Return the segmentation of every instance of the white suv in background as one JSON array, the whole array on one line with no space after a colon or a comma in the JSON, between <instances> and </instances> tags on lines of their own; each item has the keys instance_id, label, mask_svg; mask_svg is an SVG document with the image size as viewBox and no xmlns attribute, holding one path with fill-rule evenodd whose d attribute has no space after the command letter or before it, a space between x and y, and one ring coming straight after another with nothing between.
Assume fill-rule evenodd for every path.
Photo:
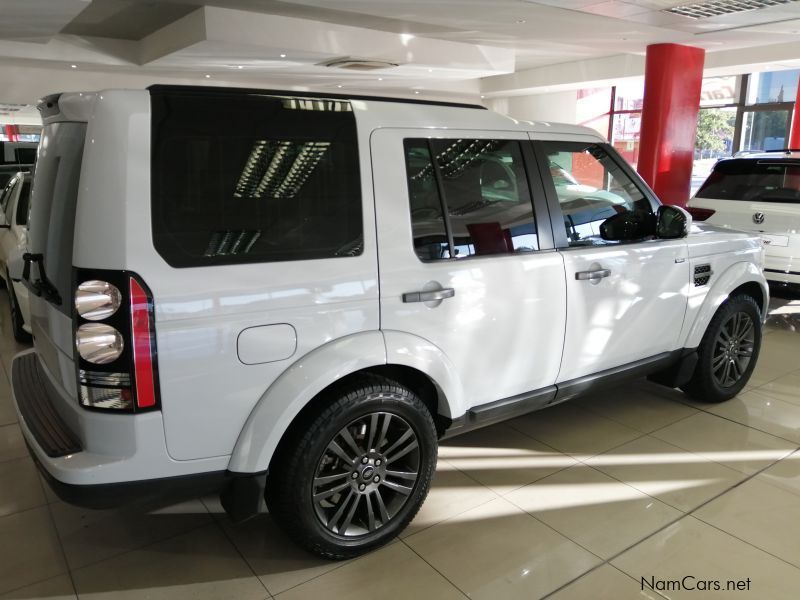
<instances>
[{"instance_id":1,"label":"white suv in background","mask_svg":"<svg viewBox=\"0 0 800 600\"><path fill-rule=\"evenodd\" d=\"M304 547L329 558L348 558L386 543L407 525L425 499L436 463L438 439L552 405L605 385L645 375L710 403L732 398L747 383L760 351L762 319L769 300L758 236L692 223L688 212L661 204L612 147L589 128L518 121L472 106L257 90L155 86L148 89L49 96L40 106L44 126L35 176L24 279L30 290L34 348L13 360L12 390L24 436L53 489L67 501L98 507L174 488L221 489L223 506L235 520L254 515L264 497L271 514Z\"/></svg>"},{"instance_id":2,"label":"white suv in background","mask_svg":"<svg viewBox=\"0 0 800 600\"><path fill-rule=\"evenodd\" d=\"M754 232L762 237L765 251L765 276L769 282L800 292L800 149L749 154L719 161L705 182L687 205L694 219L728 228Z\"/></svg>"}]
</instances>

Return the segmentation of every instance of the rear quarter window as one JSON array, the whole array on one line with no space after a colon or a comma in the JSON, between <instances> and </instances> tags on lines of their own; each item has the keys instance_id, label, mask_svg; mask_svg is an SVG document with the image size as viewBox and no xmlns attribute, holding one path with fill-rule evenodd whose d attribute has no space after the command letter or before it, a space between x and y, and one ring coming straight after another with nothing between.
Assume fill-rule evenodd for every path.
<instances>
[{"instance_id":1,"label":"rear quarter window","mask_svg":"<svg viewBox=\"0 0 800 600\"><path fill-rule=\"evenodd\" d=\"M174 268L242 263L341 258L360 254L363 249L361 195L355 120L349 102L285 98L249 93L227 93L154 91L152 97L152 214L154 245L163 258Z\"/></svg>"}]
</instances>

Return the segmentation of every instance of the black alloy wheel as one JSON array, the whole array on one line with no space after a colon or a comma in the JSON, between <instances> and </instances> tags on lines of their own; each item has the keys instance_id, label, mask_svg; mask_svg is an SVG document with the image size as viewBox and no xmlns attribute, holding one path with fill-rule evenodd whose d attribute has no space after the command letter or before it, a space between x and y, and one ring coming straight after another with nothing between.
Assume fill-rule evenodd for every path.
<instances>
[{"instance_id":1,"label":"black alloy wheel","mask_svg":"<svg viewBox=\"0 0 800 600\"><path fill-rule=\"evenodd\" d=\"M429 408L414 392L400 383L381 376L367 374L350 380L320 397L298 418L282 441L271 462L265 496L269 510L278 525L284 528L295 541L317 555L332 559L351 558L383 545L395 537L415 516L427 494L436 464L437 450L437 433Z\"/></svg>"}]
</instances>

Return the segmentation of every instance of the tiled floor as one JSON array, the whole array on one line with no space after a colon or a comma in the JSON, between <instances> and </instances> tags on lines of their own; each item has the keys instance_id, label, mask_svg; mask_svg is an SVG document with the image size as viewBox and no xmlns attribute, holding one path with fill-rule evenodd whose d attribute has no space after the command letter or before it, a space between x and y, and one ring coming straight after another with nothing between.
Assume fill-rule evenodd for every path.
<instances>
[{"instance_id":1,"label":"tiled floor","mask_svg":"<svg viewBox=\"0 0 800 600\"><path fill-rule=\"evenodd\" d=\"M692 403L679 393L641 381L443 442L434 488L414 523L392 545L345 564L318 560L290 544L266 513L240 526L227 521L214 497L163 507L88 512L59 502L42 483L24 447L9 396L8 375L11 357L20 349L8 336L6 295L1 292L0 303L0 598L112 598L349 599L550 598L561 600L592 598L736 598L771 599L800 598L800 300L774 300L761 360L746 392L722 406ZM740 581L749 589L732 593L703 591L704 581ZM677 592L669 581L686 577L698 590ZM662 592L642 589L643 577Z\"/></svg>"}]
</instances>

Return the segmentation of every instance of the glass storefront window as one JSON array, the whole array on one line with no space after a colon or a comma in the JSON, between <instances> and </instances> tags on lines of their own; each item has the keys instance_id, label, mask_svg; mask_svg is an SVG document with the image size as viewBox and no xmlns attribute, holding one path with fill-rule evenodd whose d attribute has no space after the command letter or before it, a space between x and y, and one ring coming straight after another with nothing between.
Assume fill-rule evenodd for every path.
<instances>
[{"instance_id":1,"label":"glass storefront window","mask_svg":"<svg viewBox=\"0 0 800 600\"><path fill-rule=\"evenodd\" d=\"M727 105L736 103L738 98L737 89L738 76L727 76L723 77L707 77L702 80L700 107Z\"/></svg>"},{"instance_id":2,"label":"glass storefront window","mask_svg":"<svg viewBox=\"0 0 800 600\"><path fill-rule=\"evenodd\" d=\"M728 107L726 108L704 108L699 111L691 184L691 194L693 195L710 173L714 165L719 158L731 156L734 140L736 113L736 107Z\"/></svg>"},{"instance_id":3,"label":"glass storefront window","mask_svg":"<svg viewBox=\"0 0 800 600\"><path fill-rule=\"evenodd\" d=\"M612 137L612 143L614 147L634 169L637 166L639 153L641 121L641 112L631 112L629 113L614 114Z\"/></svg>"},{"instance_id":4,"label":"glass storefront window","mask_svg":"<svg viewBox=\"0 0 800 600\"><path fill-rule=\"evenodd\" d=\"M611 102L612 88L590 88L578 90L577 97L577 102L576 123L592 128L604 137L607 137L609 132L609 115Z\"/></svg>"},{"instance_id":5,"label":"glass storefront window","mask_svg":"<svg viewBox=\"0 0 800 600\"><path fill-rule=\"evenodd\" d=\"M746 111L744 115L740 150L778 150L786 147L786 139L790 115L790 110L767 110L765 111Z\"/></svg>"},{"instance_id":6,"label":"glass storefront window","mask_svg":"<svg viewBox=\"0 0 800 600\"><path fill-rule=\"evenodd\" d=\"M639 111L643 108L644 84L643 79L640 79L622 83L616 86L615 102L614 111L636 110Z\"/></svg>"},{"instance_id":7,"label":"glass storefront window","mask_svg":"<svg viewBox=\"0 0 800 600\"><path fill-rule=\"evenodd\" d=\"M750 77L747 98L747 104L793 102L796 97L800 69L754 73Z\"/></svg>"}]
</instances>

